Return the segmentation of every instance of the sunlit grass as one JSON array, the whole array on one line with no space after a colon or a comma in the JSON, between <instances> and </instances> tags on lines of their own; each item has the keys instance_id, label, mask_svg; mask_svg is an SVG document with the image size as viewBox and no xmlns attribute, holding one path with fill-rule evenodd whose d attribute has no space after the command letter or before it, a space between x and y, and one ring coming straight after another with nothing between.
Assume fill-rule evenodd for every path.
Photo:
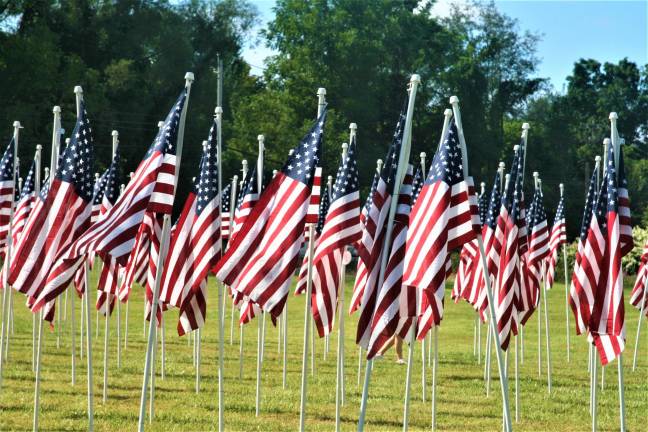
<instances>
[{"instance_id":1,"label":"sunlit grass","mask_svg":"<svg viewBox=\"0 0 648 432\"><path fill-rule=\"evenodd\" d=\"M304 298L291 296L288 303L289 320L287 389L282 389L282 357L278 351L277 330L267 321L265 359L263 367L261 415L255 418L255 393L257 326L256 321L244 329L244 375L239 379L239 330L235 328L233 344L230 344L230 304L227 305L225 351L225 426L227 430L285 431L298 429L304 306ZM572 363L566 363L565 292L561 283L549 292L553 383L553 392L549 396L547 388L544 332L542 342L542 376L538 374L537 347L537 318L533 317L526 327L524 358L520 373L521 421L513 426L517 430L552 430L581 431L590 429L587 348L584 338L572 334ZM439 360L437 398L438 430L501 430L501 401L495 360L492 368L494 380L489 398L485 396L483 369L473 354L474 314L466 303L454 304L447 297L445 315L439 332ZM217 354L216 287L212 280L209 286L208 319L202 342L202 383L200 393L195 394L195 373L192 363L192 347L176 333L177 311L166 312L166 379L156 378L155 418L149 430L214 430L217 424ZM92 310L95 410L95 429L100 430L136 430L146 343L143 334L143 297L141 288L135 288L130 307L128 346L122 351L121 368L116 365L116 314L111 318L108 401L102 404L104 321L101 317L99 339L95 335L96 315ZM77 358L77 383L71 386L70 324L63 324L60 350L56 348L56 332L46 331L43 346L42 384L40 426L42 430L87 430L86 403L86 360ZM26 430L32 427L34 379L31 366L32 350L31 315L24 306L22 295L16 294L15 299L15 328L0 393L0 430ZM366 430L397 430L401 428L406 367L396 365L391 351L375 365L371 381ZM644 328L638 371L630 371L638 313L634 308L627 308L626 321L628 339L624 362L627 431L648 431L648 330ZM316 374L308 378L307 430L333 430L335 418L335 378L337 330L331 338L327 360L323 359L324 341L316 340ZM357 385L358 351L354 343L357 316L346 320L346 403L342 410L343 430L355 430L362 388ZM422 402L421 347L419 342L415 347L410 426L411 431L430 429L431 407L429 402L431 369L427 368L427 402ZM606 369L605 387L598 395L598 430L618 430L617 362ZM76 299L77 355L80 338L78 333L80 302ZM511 409L513 414L513 383L511 379ZM509 358L511 376L513 372L512 351ZM125 308L122 304L122 339ZM487 332L482 327L482 346Z\"/></svg>"}]
</instances>

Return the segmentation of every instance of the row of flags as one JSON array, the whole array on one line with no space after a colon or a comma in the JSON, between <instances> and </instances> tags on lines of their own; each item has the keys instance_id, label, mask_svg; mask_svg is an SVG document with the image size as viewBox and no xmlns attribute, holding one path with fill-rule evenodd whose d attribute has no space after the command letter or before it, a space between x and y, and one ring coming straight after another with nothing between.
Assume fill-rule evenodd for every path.
<instances>
[{"instance_id":1,"label":"row of flags","mask_svg":"<svg viewBox=\"0 0 648 432\"><path fill-rule=\"evenodd\" d=\"M179 217L167 234L163 229L163 218L171 214L175 194L178 140L188 93L185 88L171 109L154 140L126 187L120 192L120 157L117 149L109 167L95 183L93 176L93 138L91 124L83 102L69 143L60 153L59 164L36 198L34 163L19 196L11 222L5 215L12 205L16 176L11 143L0 162L0 225L11 223L14 246L7 282L30 298L31 310L53 310L53 302L73 281L79 294L85 291L87 270L97 256L102 262L97 309L109 314L116 300L127 301L134 282L145 286L149 318L154 312L159 323L164 309L179 309L178 333L182 335L205 325L208 275L212 274L227 286L244 324L263 311L275 319L283 312L292 277L302 262L296 293L303 292L310 257L313 288L309 301L319 336L331 334L337 312L344 253L350 247L357 249L358 261L349 313L359 312L356 340L371 359L393 334L421 339L443 320L446 281L452 272L451 253L460 249L459 262L451 297L468 301L483 320L495 319L503 350L537 308L543 281L549 289L555 279L559 251L566 241L565 205L562 195L550 230L541 188L537 186L527 212L523 190L525 142L515 148L510 173L497 172L490 194L476 195L456 119L450 118L428 170L401 159L406 116L400 112L385 162L375 174L367 201L361 207L356 139L341 158L330 193L320 193L323 134L327 114L325 109L279 171L264 185L261 160L239 183L230 182L220 191L217 141L219 123L215 120L204 143L196 177ZM620 260L632 247L629 206L622 151L617 160L611 148L600 186L593 175L589 188L570 295L579 333L588 333L605 363L624 350L623 300ZM316 224L313 256L299 260L311 224ZM493 287L495 317L489 316L486 277ZM483 237L486 271L482 268L478 236ZM634 288L633 305L641 302L640 288ZM153 305L156 280L159 284L159 304ZM640 274L645 278L646 258ZM163 268L156 268L162 254Z\"/></svg>"}]
</instances>

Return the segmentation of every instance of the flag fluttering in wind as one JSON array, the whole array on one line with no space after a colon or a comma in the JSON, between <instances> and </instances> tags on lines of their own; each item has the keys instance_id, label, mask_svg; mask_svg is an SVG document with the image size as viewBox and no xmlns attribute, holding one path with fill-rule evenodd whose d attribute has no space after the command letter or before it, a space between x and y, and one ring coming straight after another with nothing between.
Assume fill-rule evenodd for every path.
<instances>
[{"instance_id":1,"label":"flag fluttering in wind","mask_svg":"<svg viewBox=\"0 0 648 432\"><path fill-rule=\"evenodd\" d=\"M213 268L221 257L222 249L220 209L220 200L217 146L218 123L214 121L204 148L200 166L200 172L186 201L170 240L170 244L163 271L160 298L162 302L172 305L180 309L180 317L177 328L180 336L203 326L206 315L206 281L209 270Z\"/></svg>"},{"instance_id":2,"label":"flag fluttering in wind","mask_svg":"<svg viewBox=\"0 0 648 432\"><path fill-rule=\"evenodd\" d=\"M641 311L642 307L642 301L644 302L643 307L644 312L648 318L648 300L646 291L648 288L646 284L648 283L648 241L646 241L641 258L641 263L637 275L636 281L631 294L630 303Z\"/></svg>"},{"instance_id":3,"label":"flag fluttering in wind","mask_svg":"<svg viewBox=\"0 0 648 432\"><path fill-rule=\"evenodd\" d=\"M256 169L256 164L255 167L247 173L240 191L231 225L229 241L231 245L240 231L250 213L259 199L258 181Z\"/></svg>"},{"instance_id":4,"label":"flag fluttering in wind","mask_svg":"<svg viewBox=\"0 0 648 432\"><path fill-rule=\"evenodd\" d=\"M477 199L474 189L472 177L466 176L467 168L463 166L463 157L456 124L453 118L435 155L421 191L411 212L409 228L407 232L407 240L403 285L417 287L421 292L421 308L418 312L420 317L426 314L424 306L431 308L430 325L419 325L418 338L423 339L432 325L439 325L443 317L443 307L448 258L451 251L476 238L480 228Z\"/></svg>"},{"instance_id":5,"label":"flag fluttering in wind","mask_svg":"<svg viewBox=\"0 0 648 432\"><path fill-rule=\"evenodd\" d=\"M171 214L174 194L176 159L175 154L181 115L188 91L184 89L171 110L124 192L112 207L105 212L91 227L62 254L47 278L47 286L39 300L51 300L63 291L87 254L94 252L106 262L111 258L115 259L119 265L125 266L133 251L140 251L134 245L141 227L145 237L154 237L156 222L160 214ZM119 298L127 298L128 294L121 292Z\"/></svg>"},{"instance_id":6,"label":"flag fluttering in wind","mask_svg":"<svg viewBox=\"0 0 648 432\"><path fill-rule=\"evenodd\" d=\"M592 251L586 252L588 232L593 215L597 192L597 177L598 165L594 170L590 179L583 214L578 244L575 256L574 270L572 274L572 278L569 296L569 303L575 316L576 332L578 335L587 333L594 299L594 294L593 287L597 284L593 274L581 271L581 267L583 256L587 253L591 255Z\"/></svg>"},{"instance_id":7,"label":"flag fluttering in wind","mask_svg":"<svg viewBox=\"0 0 648 432\"><path fill-rule=\"evenodd\" d=\"M15 147L14 139L12 137L0 161L0 257L4 259L7 248L7 239L10 226L12 222L10 219L12 207L14 204L15 191L17 187L16 178L16 173L14 172L15 154L14 155Z\"/></svg>"},{"instance_id":8,"label":"flag fluttering in wind","mask_svg":"<svg viewBox=\"0 0 648 432\"><path fill-rule=\"evenodd\" d=\"M619 190L626 185L625 174L623 167L623 154L621 148L618 149L618 172L615 162L614 145L609 146L605 173L590 225L581 264L581 271L595 274L594 299L589 325L590 336L599 353L601 364L605 365L620 355L625 348L625 334L623 284L623 273L620 261L624 255L623 248L627 245L622 238L624 218L629 222L629 209L625 210L624 217L620 213L621 208Z\"/></svg>"},{"instance_id":9,"label":"flag fluttering in wind","mask_svg":"<svg viewBox=\"0 0 648 432\"><path fill-rule=\"evenodd\" d=\"M344 281L341 281L342 261L345 248L357 242L361 237L359 187L358 171L356 156L356 142L354 138L346 154L339 165L329 206L328 193L323 194L320 206L320 218L317 230L319 234L313 256L313 288L311 300L314 322L321 338L332 332L339 291L344 288Z\"/></svg>"},{"instance_id":10,"label":"flag fluttering in wind","mask_svg":"<svg viewBox=\"0 0 648 432\"><path fill-rule=\"evenodd\" d=\"M381 264L389 213L392 199L398 199L393 194L403 137L406 116L401 112L395 128L394 137L377 181L366 216L365 223L361 239L357 246L358 252L358 264L352 300L351 311L360 308L360 315L356 335L356 343L366 349L370 340L372 319L374 314L376 304Z\"/></svg>"},{"instance_id":11,"label":"flag fluttering in wind","mask_svg":"<svg viewBox=\"0 0 648 432\"><path fill-rule=\"evenodd\" d=\"M326 109L294 150L285 165L273 178L244 222L235 238L230 240L230 245L227 251L216 267L215 272L218 279L244 295L274 317L278 317L283 309L288 292L288 285L299 261L299 251L303 242L303 236L316 168L320 161L322 136L326 115Z\"/></svg>"},{"instance_id":12,"label":"flag fluttering in wind","mask_svg":"<svg viewBox=\"0 0 648 432\"><path fill-rule=\"evenodd\" d=\"M556 273L556 268L559 256L560 247L567 243L566 234L565 205L562 195L559 201L551 231L549 243L549 247L550 251L549 255L546 275L547 287L550 288L554 284Z\"/></svg>"},{"instance_id":13,"label":"flag fluttering in wind","mask_svg":"<svg viewBox=\"0 0 648 432\"><path fill-rule=\"evenodd\" d=\"M17 245L9 276L9 284L28 296L37 299L31 307L34 312L40 310L44 304L53 300L55 296L50 296L46 286L47 278L52 275L56 260L60 253L67 251L71 246L89 227L92 207L93 181L93 144L92 131L85 108L85 104L81 102L77 119L70 143L61 155L59 166L48 190L44 188L29 218ZM62 292L68 283L61 287Z\"/></svg>"},{"instance_id":14,"label":"flag fluttering in wind","mask_svg":"<svg viewBox=\"0 0 648 432\"><path fill-rule=\"evenodd\" d=\"M107 262L103 262L98 285L98 295L96 303L96 309L104 315L111 314L115 304L118 287L118 279L120 267L114 258L109 258ZM101 199L99 203L99 210L96 216L97 218L107 212L116 202L119 195L120 173L119 167L120 163L120 153L118 147L113 156L111 164L101 177L101 192L96 191L93 201L93 215L95 210L95 204L97 201L97 194L101 193Z\"/></svg>"}]
</instances>

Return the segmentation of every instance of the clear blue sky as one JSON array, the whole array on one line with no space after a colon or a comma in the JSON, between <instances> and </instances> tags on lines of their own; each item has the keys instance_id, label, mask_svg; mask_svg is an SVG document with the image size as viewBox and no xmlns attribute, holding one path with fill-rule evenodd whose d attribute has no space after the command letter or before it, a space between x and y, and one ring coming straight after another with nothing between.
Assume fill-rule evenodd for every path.
<instances>
[{"instance_id":1,"label":"clear blue sky","mask_svg":"<svg viewBox=\"0 0 648 432\"><path fill-rule=\"evenodd\" d=\"M616 62L625 57L641 65L648 65L648 0L618 1L539 1L513 0L501 1L497 0L496 5L500 11L518 20L520 29L541 33L541 41L538 46L538 56L541 61L539 67L538 76L549 77L556 90L561 90L566 76L570 73L574 62L580 58L593 58L601 62ZM273 52L262 46L246 48L243 53L246 60L254 66L251 72L259 74L263 63L263 59ZM252 0L259 10L262 22L261 27L273 17L274 0ZM442 0L435 5L435 14L442 15L448 12L448 4L454 0Z\"/></svg>"}]
</instances>

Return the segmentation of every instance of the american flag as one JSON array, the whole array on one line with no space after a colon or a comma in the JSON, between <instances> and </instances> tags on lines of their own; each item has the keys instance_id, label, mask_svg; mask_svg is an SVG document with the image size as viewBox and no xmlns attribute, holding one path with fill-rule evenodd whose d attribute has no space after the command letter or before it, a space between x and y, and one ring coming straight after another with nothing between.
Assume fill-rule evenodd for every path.
<instances>
[{"instance_id":1,"label":"american flag","mask_svg":"<svg viewBox=\"0 0 648 432\"><path fill-rule=\"evenodd\" d=\"M36 198L35 189L35 178L36 162L33 161L27 176L25 180L16 205L14 216L12 223L12 241L15 246L22 233L27 220L35 203Z\"/></svg>"},{"instance_id":2,"label":"american flag","mask_svg":"<svg viewBox=\"0 0 648 432\"><path fill-rule=\"evenodd\" d=\"M108 262L103 262L99 280L96 307L103 315L110 315L113 310L118 289L118 282L120 267L114 258L109 258ZM111 162L111 164L101 177L102 182L100 186L103 187L101 191L95 191L95 196L93 199L93 213L97 194L100 193L102 198L99 204L99 216L107 212L116 202L119 194L120 172L119 168L120 162L120 155L119 148L117 148Z\"/></svg>"},{"instance_id":3,"label":"american flag","mask_svg":"<svg viewBox=\"0 0 648 432\"><path fill-rule=\"evenodd\" d=\"M11 224L11 213L14 202L16 185L15 178L16 174L14 170L15 156L15 143L13 137L9 143L0 162L0 258L4 258L6 253L8 232Z\"/></svg>"},{"instance_id":4,"label":"american flag","mask_svg":"<svg viewBox=\"0 0 648 432\"><path fill-rule=\"evenodd\" d=\"M632 229L630 211L630 203L628 193L628 188L627 179L625 173L625 166L623 156L623 152L619 149L619 154L617 171L619 173L617 186L618 206L618 214L620 230L620 242L621 254L624 256L628 254L634 247L634 243L632 233Z\"/></svg>"},{"instance_id":5,"label":"american flag","mask_svg":"<svg viewBox=\"0 0 648 432\"><path fill-rule=\"evenodd\" d=\"M376 295L376 304L371 321L369 340L367 348L367 359L372 359L386 342L396 333L406 336L416 314L416 293L414 288L402 285L403 267L405 254L406 240L413 186L412 167L410 164L400 189L398 197L398 204L393 226L392 243L389 247L389 255L383 283L378 289Z\"/></svg>"},{"instance_id":6,"label":"american flag","mask_svg":"<svg viewBox=\"0 0 648 432\"><path fill-rule=\"evenodd\" d=\"M172 236L162 275L160 298L162 302L172 305L180 309L180 318L177 328L180 335L198 329L204 324L206 315L206 281L209 270L214 267L220 258L222 252L219 181L217 146L218 125L215 120L203 151L199 174L187 199Z\"/></svg>"},{"instance_id":7,"label":"american flag","mask_svg":"<svg viewBox=\"0 0 648 432\"><path fill-rule=\"evenodd\" d=\"M594 290L594 300L589 325L590 335L599 353L601 364L605 365L620 355L625 348L625 334L622 260L624 254L622 250L620 205L617 185L625 185L625 174L623 170L623 157L621 147L618 152L619 162L619 172L615 165L614 146L610 145L608 152L608 159L603 184L599 193L595 210L588 233L581 269L592 272L598 276ZM625 216L630 217L629 212Z\"/></svg>"},{"instance_id":8,"label":"american flag","mask_svg":"<svg viewBox=\"0 0 648 432\"><path fill-rule=\"evenodd\" d=\"M592 220L597 191L597 177L598 167L595 167L590 180L585 203L581 226L580 235L577 248L569 296L569 303L575 316L576 329L576 333L580 335L587 332L593 304L594 300L594 293L593 288L596 284L595 276L593 274L581 271L581 265L583 257L586 254L585 249L587 245L588 231ZM592 253L591 249L588 253Z\"/></svg>"},{"instance_id":9,"label":"american flag","mask_svg":"<svg viewBox=\"0 0 648 432\"><path fill-rule=\"evenodd\" d=\"M433 325L439 325L443 317L443 306L448 259L451 251L476 238L480 228L477 199L474 190L472 177L466 176L467 167L463 167L463 160L456 123L452 118L443 140L436 153L423 187L411 213L410 226L408 230L403 281L404 285L415 287L420 290L425 298L419 311L421 316L427 312L421 308L427 303L431 309ZM424 338L429 328L419 328L418 337Z\"/></svg>"},{"instance_id":10,"label":"american flag","mask_svg":"<svg viewBox=\"0 0 648 432\"><path fill-rule=\"evenodd\" d=\"M648 299L646 296L646 292L648 280L648 239L645 244L641 258L641 263L637 274L637 278L631 294L630 303L637 308L641 310L642 306L642 299L644 303L643 308L644 312L648 317Z\"/></svg>"},{"instance_id":11,"label":"american flag","mask_svg":"<svg viewBox=\"0 0 648 432\"><path fill-rule=\"evenodd\" d=\"M371 333L371 325L377 299L377 294L381 284L379 280L381 263L383 254L390 251L384 246L389 214L392 199L397 199L394 188L397 173L406 117L402 111L397 122L393 139L371 198L371 203L368 209L362 236L358 246L358 267L351 307L352 312L359 304L360 313L356 335L356 343L365 348L369 345Z\"/></svg>"},{"instance_id":12,"label":"american flag","mask_svg":"<svg viewBox=\"0 0 648 432\"><path fill-rule=\"evenodd\" d=\"M59 295L65 288L87 254L94 252L106 261L113 257L119 265L124 266L134 247L136 236L144 220L145 213L155 220L151 213L163 214L171 212L173 203L175 180L176 158L175 154L181 115L185 106L188 89L184 89L166 118L155 139L125 190L114 205L105 213L79 238L60 256L47 279L47 286L39 299L48 301ZM152 227L152 222L146 226Z\"/></svg>"},{"instance_id":13,"label":"american flag","mask_svg":"<svg viewBox=\"0 0 648 432\"><path fill-rule=\"evenodd\" d=\"M341 279L342 259L346 247L355 243L361 238L359 184L356 154L356 142L354 138L349 147L347 153L339 165L332 191L331 201L329 206L328 192L323 194L321 205L320 218L317 229L319 237L313 254L313 288L311 300L314 322L321 337L331 333L333 327L339 290L344 288L344 283Z\"/></svg>"},{"instance_id":14,"label":"american flag","mask_svg":"<svg viewBox=\"0 0 648 432\"><path fill-rule=\"evenodd\" d=\"M221 199L221 206L222 210L221 219L221 236L223 240L227 240L229 238L230 224L230 211L231 189L232 185L230 181L223 189Z\"/></svg>"},{"instance_id":15,"label":"american flag","mask_svg":"<svg viewBox=\"0 0 648 432\"><path fill-rule=\"evenodd\" d=\"M67 250L74 241L78 239L89 226L92 206L93 180L93 143L92 132L83 101L79 108L79 113L70 143L62 154L56 174L48 190L44 188L33 210L33 216L29 218L17 246L9 277L9 283L21 292L36 299L31 309L35 312L55 298L48 296L44 288L59 253ZM61 287L61 292L66 288L67 284Z\"/></svg>"},{"instance_id":16,"label":"american flag","mask_svg":"<svg viewBox=\"0 0 648 432\"><path fill-rule=\"evenodd\" d=\"M550 236L549 244L550 252L548 262L546 275L547 287L550 288L554 284L556 273L556 268L559 256L559 251L561 246L566 243L566 235L565 208L564 198L561 195L556 212Z\"/></svg>"},{"instance_id":17,"label":"american flag","mask_svg":"<svg viewBox=\"0 0 648 432\"><path fill-rule=\"evenodd\" d=\"M517 307L519 313L523 314L521 321L523 325L529 319L536 308L540 299L540 294L542 279L542 267L543 263L549 255L549 233L546 213L543 202L543 194L540 188L537 188L535 192L529 218L529 224L530 234L528 251L521 261L521 272L526 264L526 279L523 272L521 278L519 303Z\"/></svg>"},{"instance_id":18,"label":"american flag","mask_svg":"<svg viewBox=\"0 0 648 432\"><path fill-rule=\"evenodd\" d=\"M256 167L248 172L243 182L237 201L231 225L229 242L233 243L234 241L252 210L259 199L258 181Z\"/></svg>"},{"instance_id":19,"label":"american flag","mask_svg":"<svg viewBox=\"0 0 648 432\"><path fill-rule=\"evenodd\" d=\"M276 317L281 313L286 300L290 279L299 261L299 251L303 242L303 234L316 167L320 160L322 135L326 116L326 109L295 149L282 169L277 173L263 193L243 224L238 235L233 239L227 251L216 267L216 275L219 280L248 297L265 311Z\"/></svg>"},{"instance_id":20,"label":"american flag","mask_svg":"<svg viewBox=\"0 0 648 432\"><path fill-rule=\"evenodd\" d=\"M517 334L517 319L520 293L524 277L521 273L521 257L523 253L520 248L520 241L522 237L519 227L519 221L523 216L520 211L520 204L522 200L522 154L520 146L515 156L506 190L502 197L502 203L498 218L495 236L501 239L501 247L498 266L496 283L497 291L496 317L500 343L502 349L506 350L509 344L511 332Z\"/></svg>"},{"instance_id":21,"label":"american flag","mask_svg":"<svg viewBox=\"0 0 648 432\"><path fill-rule=\"evenodd\" d=\"M308 270L308 254L307 250L303 257L302 263L300 267L298 278L294 293L296 295L300 295L306 293ZM315 245L316 245L322 230L330 204L329 200L328 193L325 193L320 202L318 219L315 228ZM321 181L321 173L317 174L313 183L313 195L316 190L319 195L320 188L319 184ZM309 237L308 223L305 228L304 245L307 248ZM311 203L313 200L312 195L311 197ZM318 172L319 168L317 168L316 173ZM312 210L312 209L309 205L309 209Z\"/></svg>"}]
</instances>

